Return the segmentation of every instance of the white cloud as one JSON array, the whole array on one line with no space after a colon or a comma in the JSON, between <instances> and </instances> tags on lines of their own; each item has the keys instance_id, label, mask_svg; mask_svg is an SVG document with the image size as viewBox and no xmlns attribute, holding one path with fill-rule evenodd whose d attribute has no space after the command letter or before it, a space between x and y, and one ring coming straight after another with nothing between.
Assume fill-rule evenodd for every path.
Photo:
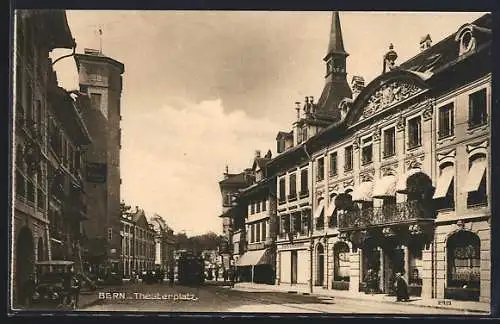
<instances>
[{"instance_id":1,"label":"white cloud","mask_svg":"<svg viewBox=\"0 0 500 324\"><path fill-rule=\"evenodd\" d=\"M221 201L218 184L227 163L231 172L238 172L250 166L256 149L260 149L263 154L274 147L274 138L280 126L270 120L250 118L243 110L225 114L221 100L188 104L184 101L182 110L168 104L155 112L135 113L133 119L128 120L124 112L123 129L121 171L123 180L122 195L126 202L133 205L139 205L149 213L157 212L165 218L168 224L178 231L185 229L188 233L202 233L209 230L221 232L221 220L217 217L221 212Z\"/></svg>"}]
</instances>

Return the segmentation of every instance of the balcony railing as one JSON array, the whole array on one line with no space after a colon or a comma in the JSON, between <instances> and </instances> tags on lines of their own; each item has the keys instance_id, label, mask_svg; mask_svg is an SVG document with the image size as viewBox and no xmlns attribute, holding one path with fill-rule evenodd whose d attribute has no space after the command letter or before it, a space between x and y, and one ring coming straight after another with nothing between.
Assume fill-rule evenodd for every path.
<instances>
[{"instance_id":1,"label":"balcony railing","mask_svg":"<svg viewBox=\"0 0 500 324\"><path fill-rule=\"evenodd\" d=\"M409 201L407 202L400 203L393 205L388 205L381 207L374 207L357 210L351 210L339 215L339 228L341 229L356 228L400 222L417 219L421 219L426 217L426 212L421 202L419 201Z\"/></svg>"}]
</instances>

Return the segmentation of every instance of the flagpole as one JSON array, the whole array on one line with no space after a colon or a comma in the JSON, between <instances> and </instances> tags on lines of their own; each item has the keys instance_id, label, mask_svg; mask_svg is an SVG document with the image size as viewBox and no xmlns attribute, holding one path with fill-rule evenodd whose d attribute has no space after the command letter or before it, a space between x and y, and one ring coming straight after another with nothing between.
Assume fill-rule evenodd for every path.
<instances>
[{"instance_id":1,"label":"flagpole","mask_svg":"<svg viewBox=\"0 0 500 324\"><path fill-rule=\"evenodd\" d=\"M100 54L102 54L102 36L103 32L102 31L102 27L99 27L98 33L99 33L100 50Z\"/></svg>"}]
</instances>

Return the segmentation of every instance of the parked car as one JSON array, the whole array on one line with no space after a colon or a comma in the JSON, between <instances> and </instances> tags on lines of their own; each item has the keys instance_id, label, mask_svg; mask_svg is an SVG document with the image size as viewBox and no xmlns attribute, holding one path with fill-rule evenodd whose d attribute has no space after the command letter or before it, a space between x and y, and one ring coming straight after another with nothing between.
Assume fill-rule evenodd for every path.
<instances>
[{"instance_id":1,"label":"parked car","mask_svg":"<svg viewBox=\"0 0 500 324\"><path fill-rule=\"evenodd\" d=\"M31 304L37 308L51 309L60 308L74 308L75 305L73 300L69 300L65 297L71 296L71 292L67 290L64 285L64 278L73 266L75 262L63 260L53 260L51 261L40 261L35 263L36 272L38 277L33 290L31 298Z\"/></svg>"}]
</instances>

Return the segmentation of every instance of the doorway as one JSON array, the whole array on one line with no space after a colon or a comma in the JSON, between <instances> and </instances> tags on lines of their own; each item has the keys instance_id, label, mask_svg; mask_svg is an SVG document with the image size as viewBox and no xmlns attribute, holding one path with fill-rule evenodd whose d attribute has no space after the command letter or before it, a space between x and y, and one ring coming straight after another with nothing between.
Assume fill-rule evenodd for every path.
<instances>
[{"instance_id":1,"label":"doorway","mask_svg":"<svg viewBox=\"0 0 500 324\"><path fill-rule=\"evenodd\" d=\"M393 294L394 281L395 275L398 271L399 272L404 275L405 267L404 261L405 255L404 250L399 247L384 250L385 254L384 263L384 293Z\"/></svg>"},{"instance_id":2,"label":"doorway","mask_svg":"<svg viewBox=\"0 0 500 324\"><path fill-rule=\"evenodd\" d=\"M296 284L297 282L297 263L298 259L297 252L296 250L292 251L291 252L291 282L292 284Z\"/></svg>"},{"instance_id":3,"label":"doorway","mask_svg":"<svg viewBox=\"0 0 500 324\"><path fill-rule=\"evenodd\" d=\"M16 243L16 263L15 267L16 275L14 295L15 300L17 304L22 304L26 296L23 292L24 285L27 281L30 275L34 269L34 257L35 259L34 250L34 242L31 230L27 227L23 227L20 231Z\"/></svg>"},{"instance_id":4,"label":"doorway","mask_svg":"<svg viewBox=\"0 0 500 324\"><path fill-rule=\"evenodd\" d=\"M323 246L320 242L317 247L317 280L316 285L319 286L323 286L324 284L324 248Z\"/></svg>"}]
</instances>

